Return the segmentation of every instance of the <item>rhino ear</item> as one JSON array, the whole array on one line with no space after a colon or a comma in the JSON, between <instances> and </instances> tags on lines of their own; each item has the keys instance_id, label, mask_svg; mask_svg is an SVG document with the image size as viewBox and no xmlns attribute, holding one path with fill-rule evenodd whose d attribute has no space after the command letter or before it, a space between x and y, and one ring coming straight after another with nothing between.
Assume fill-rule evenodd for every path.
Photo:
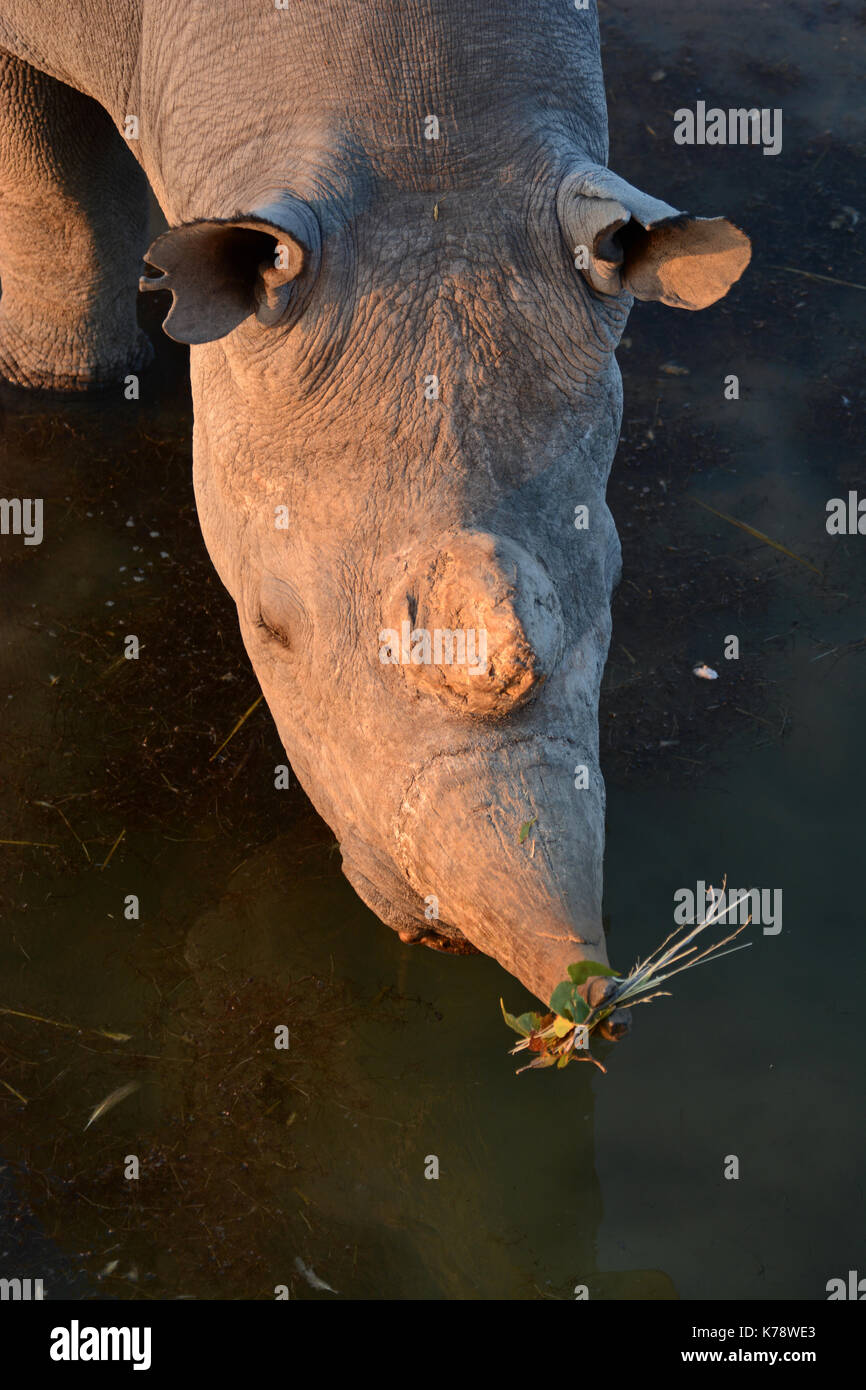
<instances>
[{"instance_id":1,"label":"rhino ear","mask_svg":"<svg viewBox=\"0 0 866 1390\"><path fill-rule=\"evenodd\" d=\"M267 206L234 218L197 221L172 228L157 238L143 257L151 269L138 283L142 291L170 289L174 301L162 327L169 337L188 344L208 343L224 337L252 314L265 326L274 324L299 310L317 274L321 251L319 223L311 209L298 199L285 194Z\"/></svg>"},{"instance_id":2,"label":"rhino ear","mask_svg":"<svg viewBox=\"0 0 866 1390\"><path fill-rule=\"evenodd\" d=\"M722 298L747 267L752 253L749 238L725 218L695 218L645 194L600 165L589 165L569 172L560 185L556 201L560 227L576 266L596 291L610 296L627 290L640 300L656 300L675 307L700 310Z\"/></svg>"}]
</instances>

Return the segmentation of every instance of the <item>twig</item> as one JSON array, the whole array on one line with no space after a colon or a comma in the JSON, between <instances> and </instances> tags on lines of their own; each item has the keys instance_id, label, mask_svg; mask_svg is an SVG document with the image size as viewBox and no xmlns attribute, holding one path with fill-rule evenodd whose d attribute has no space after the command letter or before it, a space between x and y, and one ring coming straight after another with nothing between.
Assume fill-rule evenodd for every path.
<instances>
[{"instance_id":1,"label":"twig","mask_svg":"<svg viewBox=\"0 0 866 1390\"><path fill-rule=\"evenodd\" d=\"M696 498L691 498L697 505L735 526L762 542L767 544L786 555L813 572L821 576L821 570L762 532L739 520L714 508Z\"/></svg>"},{"instance_id":2,"label":"twig","mask_svg":"<svg viewBox=\"0 0 866 1390\"><path fill-rule=\"evenodd\" d=\"M0 1084L2 1084L18 1099L25 1105L29 1104L29 1101L9 1083L1 1078L0 1079Z\"/></svg>"},{"instance_id":3,"label":"twig","mask_svg":"<svg viewBox=\"0 0 866 1390\"><path fill-rule=\"evenodd\" d=\"M227 737L223 742L211 756L208 762L213 762L218 755L227 745L247 719L262 701L264 696L260 695L244 714L240 718L234 726Z\"/></svg>"},{"instance_id":4,"label":"twig","mask_svg":"<svg viewBox=\"0 0 866 1390\"><path fill-rule=\"evenodd\" d=\"M83 850L88 862L92 862L91 857L86 845L81 839L71 825L66 816L60 807L44 801L38 800L32 804L56 811L61 817L64 823L77 841Z\"/></svg>"},{"instance_id":5,"label":"twig","mask_svg":"<svg viewBox=\"0 0 866 1390\"><path fill-rule=\"evenodd\" d=\"M56 843L42 842L35 842L27 840L9 839L0 839L0 844L36 847L58 848L59 847Z\"/></svg>"},{"instance_id":6,"label":"twig","mask_svg":"<svg viewBox=\"0 0 866 1390\"><path fill-rule=\"evenodd\" d=\"M811 279L850 288L856 288L862 290L866 290L866 285L865 285L807 271L793 267L777 265L773 267Z\"/></svg>"},{"instance_id":7,"label":"twig","mask_svg":"<svg viewBox=\"0 0 866 1390\"><path fill-rule=\"evenodd\" d=\"M738 712L745 716L766 724L771 728L775 728L775 724L772 722L761 716L756 715L739 707L732 706L735 712Z\"/></svg>"},{"instance_id":8,"label":"twig","mask_svg":"<svg viewBox=\"0 0 866 1390\"><path fill-rule=\"evenodd\" d=\"M0 1006L0 1014L18 1017L32 1021L37 1021L66 1030L97 1035L113 1041L127 1041L131 1039L132 1035L110 1032L103 1030L73 1025L41 1016Z\"/></svg>"},{"instance_id":9,"label":"twig","mask_svg":"<svg viewBox=\"0 0 866 1390\"><path fill-rule=\"evenodd\" d=\"M100 866L101 871L105 869L110 861L121 841L124 837L126 833L125 826L118 835L109 852L106 858Z\"/></svg>"}]
</instances>

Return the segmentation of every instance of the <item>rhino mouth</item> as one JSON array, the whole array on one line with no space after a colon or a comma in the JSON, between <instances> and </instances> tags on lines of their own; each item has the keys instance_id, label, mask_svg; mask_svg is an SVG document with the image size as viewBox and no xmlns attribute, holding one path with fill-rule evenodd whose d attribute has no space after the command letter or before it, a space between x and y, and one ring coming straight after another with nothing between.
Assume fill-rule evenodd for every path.
<instances>
[{"instance_id":1,"label":"rhino mouth","mask_svg":"<svg viewBox=\"0 0 866 1390\"><path fill-rule=\"evenodd\" d=\"M457 927L441 921L426 919L424 900L391 870L378 861L375 870L377 881L373 881L359 864L353 848L342 845L341 850L343 858L343 873L361 899L376 915L396 932L404 943L425 945L432 949L459 955L482 954ZM364 847L363 857L366 865L371 853Z\"/></svg>"}]
</instances>

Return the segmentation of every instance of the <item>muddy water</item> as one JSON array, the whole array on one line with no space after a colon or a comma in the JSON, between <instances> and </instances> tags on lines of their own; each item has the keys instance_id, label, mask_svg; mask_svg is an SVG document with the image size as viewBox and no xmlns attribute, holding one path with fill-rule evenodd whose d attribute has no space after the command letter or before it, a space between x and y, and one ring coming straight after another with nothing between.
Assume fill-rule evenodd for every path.
<instances>
[{"instance_id":1,"label":"muddy water","mask_svg":"<svg viewBox=\"0 0 866 1390\"><path fill-rule=\"evenodd\" d=\"M832 281L866 282L854 156L861 135L850 100L852 60L864 41L855 5L698 7L628 3L603 7L614 163L652 192L704 212L728 211L752 233L757 257L740 289L704 316L639 307L620 355L626 392L624 435L609 495L625 550L600 726L608 792L606 909L611 959L623 970L671 929L674 891L706 879L783 890L782 932L752 931L750 950L680 980L673 996L640 1011L632 1039L606 1052L607 1076L588 1068L515 1078L497 1000L523 1007L523 991L493 963L405 947L361 905L341 876L335 843L296 786L274 788L282 752L262 704L218 750L258 695L226 598L198 537L189 470L190 414L182 353L165 342L138 400L60 401L3 393L2 494L45 498L45 539L39 547L2 537L0 823L0 844L0 1006L36 1017L0 1016L0 1274L45 1278L49 1296L269 1298L281 1283L297 1298L571 1298L582 1283L594 1298L815 1298L862 1257L862 879L865 668L863 538L826 536L825 500L863 484L855 353L864 293ZM675 148L670 112L699 98L784 108L784 153ZM695 504L700 501L770 535L807 563L792 559ZM139 1088L84 1130L95 1105L129 1081ZM742 399L724 401L721 379L738 374ZM698 659L720 670L712 684L689 675ZM121 658L128 633L140 638L138 662ZM740 661L722 655L730 633L740 637ZM739 1158L739 1180L722 1176L729 1155ZM289 1028L288 1050L273 1048L277 1026ZM305 1268L338 1292L315 1289Z\"/></svg>"}]
</instances>

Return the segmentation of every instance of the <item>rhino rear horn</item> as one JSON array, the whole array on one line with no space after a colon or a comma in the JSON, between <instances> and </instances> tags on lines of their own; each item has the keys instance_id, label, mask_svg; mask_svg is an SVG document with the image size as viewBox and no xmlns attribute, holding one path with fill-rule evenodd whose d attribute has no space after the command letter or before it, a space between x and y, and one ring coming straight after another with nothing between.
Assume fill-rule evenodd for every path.
<instances>
[{"instance_id":1,"label":"rhino rear horn","mask_svg":"<svg viewBox=\"0 0 866 1390\"><path fill-rule=\"evenodd\" d=\"M743 273L751 257L750 239L726 218L695 218L647 195L601 166L590 165L570 171L561 182L557 197L557 211L562 232L570 252L590 285L599 293L613 295L626 291L641 300L656 300L672 306L694 310L704 308L722 298Z\"/></svg>"},{"instance_id":2,"label":"rhino rear horn","mask_svg":"<svg viewBox=\"0 0 866 1390\"><path fill-rule=\"evenodd\" d=\"M144 258L150 269L139 281L141 291L170 290L174 300L162 327L169 337L187 344L204 344L224 337L252 314L267 327L298 311L318 269L321 247L319 223L307 204L287 194L262 208L233 218L196 221L169 229L153 241Z\"/></svg>"}]
</instances>

